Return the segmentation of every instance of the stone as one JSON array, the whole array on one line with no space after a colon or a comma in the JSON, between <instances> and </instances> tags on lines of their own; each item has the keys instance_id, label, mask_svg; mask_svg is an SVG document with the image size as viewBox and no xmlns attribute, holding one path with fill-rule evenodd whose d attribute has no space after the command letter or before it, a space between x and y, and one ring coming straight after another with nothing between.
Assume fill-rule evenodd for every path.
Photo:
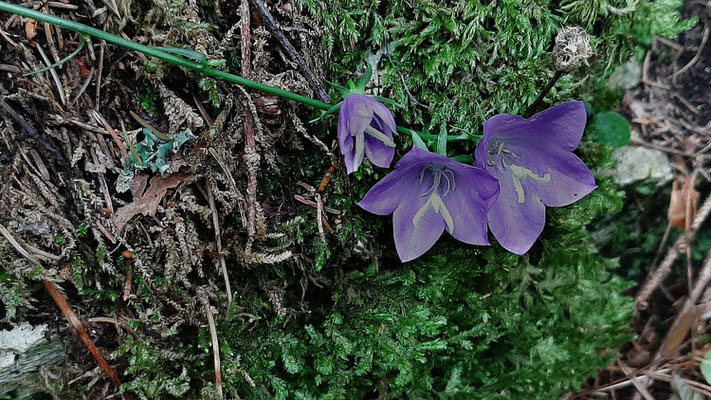
<instances>
[{"instance_id":1,"label":"stone","mask_svg":"<svg viewBox=\"0 0 711 400\"><path fill-rule=\"evenodd\" d=\"M637 182L645 180L656 182L657 186L661 186L672 180L674 176L668 161L667 155L662 151L636 146L623 146L613 151L612 158L618 162L613 174L616 178L619 185L624 186Z\"/></svg>"}]
</instances>

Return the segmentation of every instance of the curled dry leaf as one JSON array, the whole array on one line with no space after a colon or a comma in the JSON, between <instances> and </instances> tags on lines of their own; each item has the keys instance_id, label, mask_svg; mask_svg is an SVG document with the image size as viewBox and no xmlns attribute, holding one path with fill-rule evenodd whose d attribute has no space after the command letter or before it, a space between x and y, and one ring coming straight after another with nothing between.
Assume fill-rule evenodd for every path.
<instances>
[{"instance_id":1,"label":"curled dry leaf","mask_svg":"<svg viewBox=\"0 0 711 400\"><path fill-rule=\"evenodd\" d=\"M37 33L37 21L33 19L28 19L25 25L25 30L26 38L30 41L31 41L36 37Z\"/></svg>"},{"instance_id":2,"label":"curled dry leaf","mask_svg":"<svg viewBox=\"0 0 711 400\"><path fill-rule=\"evenodd\" d=\"M111 220L118 232L122 231L131 218L139 214L153 216L160 202L167 192L167 190L177 186L184 181L192 177L192 174L178 173L165 176L155 176L150 181L150 185L144 193L134 192L134 198L133 202L122 207L115 212L114 216Z\"/></svg>"},{"instance_id":3,"label":"curled dry leaf","mask_svg":"<svg viewBox=\"0 0 711 400\"><path fill-rule=\"evenodd\" d=\"M80 74L82 78L86 78L90 75L90 70L87 66L86 60L82 58L78 58L74 60L79 69Z\"/></svg>"},{"instance_id":4,"label":"curled dry leaf","mask_svg":"<svg viewBox=\"0 0 711 400\"><path fill-rule=\"evenodd\" d=\"M700 195L694 188L696 175L694 174L687 177L679 177L674 181L671 195L670 204L668 210L668 218L671 225L685 230L688 222L689 225L695 217L697 212L698 202Z\"/></svg>"}]
</instances>

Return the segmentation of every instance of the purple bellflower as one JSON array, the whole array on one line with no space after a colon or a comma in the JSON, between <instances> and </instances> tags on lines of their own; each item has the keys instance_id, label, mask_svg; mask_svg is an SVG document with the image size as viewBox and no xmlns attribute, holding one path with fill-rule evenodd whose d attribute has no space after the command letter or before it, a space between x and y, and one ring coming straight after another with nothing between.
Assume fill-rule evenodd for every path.
<instances>
[{"instance_id":1,"label":"purple bellflower","mask_svg":"<svg viewBox=\"0 0 711 400\"><path fill-rule=\"evenodd\" d=\"M338 124L338 137L340 150L344 156L347 170L349 174L357 170L361 164L365 155L374 165L388 169L394 156L395 148L393 137L396 132L395 120L387 107L371 97L361 94L350 94L345 99L340 108Z\"/></svg>"},{"instance_id":2,"label":"purple bellflower","mask_svg":"<svg viewBox=\"0 0 711 400\"><path fill-rule=\"evenodd\" d=\"M500 186L500 196L488 213L488 225L500 244L509 251L520 255L527 252L542 232L545 222L545 207L562 207L578 201L597 187L591 172L587 167L572 151L577 148L582 137L586 122L586 112L582 102L565 102L526 119L516 115L506 114L496 115L484 123L484 135L475 153L476 164L498 179Z\"/></svg>"},{"instance_id":3,"label":"purple bellflower","mask_svg":"<svg viewBox=\"0 0 711 400\"><path fill-rule=\"evenodd\" d=\"M359 204L365 210L378 215L393 215L394 238L397 252L403 262L413 260L428 251L435 243L445 229L456 239L469 244L480 245L488 245L486 213L496 200L499 191L497 181L482 169L460 163L449 158L414 147L396 165L394 170L375 185L370 190Z\"/></svg>"}]
</instances>

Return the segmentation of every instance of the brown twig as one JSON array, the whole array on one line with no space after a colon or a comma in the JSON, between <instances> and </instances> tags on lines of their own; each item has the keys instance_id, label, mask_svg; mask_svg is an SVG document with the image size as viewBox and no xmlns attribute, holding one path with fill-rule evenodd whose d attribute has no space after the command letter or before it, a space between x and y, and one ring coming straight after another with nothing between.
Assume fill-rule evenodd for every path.
<instances>
[{"instance_id":1,"label":"brown twig","mask_svg":"<svg viewBox=\"0 0 711 400\"><path fill-rule=\"evenodd\" d=\"M254 120L250 110L246 104L242 106L244 118L245 150L244 157L248 172L247 199L247 225L248 241L245 252L249 252L256 233L256 212L257 200L256 196L257 184L257 173L259 166L260 157L256 148ZM249 77L251 68L251 35L250 24L251 18L249 4L249 0L241 0L241 17L242 21L241 30L241 71L243 77Z\"/></svg>"},{"instance_id":2,"label":"brown twig","mask_svg":"<svg viewBox=\"0 0 711 400\"><path fill-rule=\"evenodd\" d=\"M637 381L641 378L636 377L632 377L630 380L637 390L639 394L640 394L647 400L655 400L654 398L645 387L647 382L643 383ZM621 360L616 361L624 374L629 375L632 373L632 369L628 366Z\"/></svg>"},{"instance_id":3,"label":"brown twig","mask_svg":"<svg viewBox=\"0 0 711 400\"><path fill-rule=\"evenodd\" d=\"M208 320L212 344L215 375L215 385L217 393L221 400L223 396L220 351L216 328L208 297L202 289L199 289L198 294L200 300L203 305L206 316Z\"/></svg>"},{"instance_id":4,"label":"brown twig","mask_svg":"<svg viewBox=\"0 0 711 400\"><path fill-rule=\"evenodd\" d=\"M318 99L325 103L330 103L330 99L328 95L321 86L317 79L305 62L301 55L291 44L282 31L281 27L268 10L264 3L260 0L249 0L258 12L267 29L274 34L282 47L292 60L297 64L297 68L307 81Z\"/></svg>"},{"instance_id":5,"label":"brown twig","mask_svg":"<svg viewBox=\"0 0 711 400\"><path fill-rule=\"evenodd\" d=\"M36 266L41 264L36 258L31 255L19 244L5 227L0 223L0 235L2 235L18 253L28 260Z\"/></svg>"},{"instance_id":6,"label":"brown twig","mask_svg":"<svg viewBox=\"0 0 711 400\"><path fill-rule=\"evenodd\" d=\"M212 220L215 232L215 239L219 262L223 273L228 301L227 312L229 312L233 299L230 282L225 259L223 252L219 219L216 206L211 182L208 178L206 185L206 192L210 208L212 212Z\"/></svg>"},{"instance_id":7,"label":"brown twig","mask_svg":"<svg viewBox=\"0 0 711 400\"><path fill-rule=\"evenodd\" d=\"M629 142L630 145L645 147L654 149L662 151L667 153L679 155L687 157L694 158L711 159L711 154L708 155L701 152L695 153L691 153L666 147L661 145L641 141L633 139L632 138Z\"/></svg>"},{"instance_id":8,"label":"brown twig","mask_svg":"<svg viewBox=\"0 0 711 400\"><path fill-rule=\"evenodd\" d=\"M684 73L692 67L699 60L707 42L711 32L711 28L709 25L705 25L702 40L700 45L694 57L685 65L680 69L674 72L672 76L672 82L675 83L678 76Z\"/></svg>"},{"instance_id":9,"label":"brown twig","mask_svg":"<svg viewBox=\"0 0 711 400\"><path fill-rule=\"evenodd\" d=\"M42 282L45 289L55 302L66 318L79 334L80 338L99 364L102 369L112 380L118 389L121 385L119 377L113 370L93 343L81 321L73 311L70 305L54 283L43 279ZM0 232L11 244L17 252L35 265L40 265L40 263L15 241L11 234L4 226L0 225Z\"/></svg>"},{"instance_id":10,"label":"brown twig","mask_svg":"<svg viewBox=\"0 0 711 400\"><path fill-rule=\"evenodd\" d=\"M89 336L84 326L67 301L55 284L47 280L42 280L44 288L53 299L68 321L76 330L80 338L99 364L102 370L110 377L117 388L120 388L121 382L118 376L109 365L95 345Z\"/></svg>"},{"instance_id":11,"label":"brown twig","mask_svg":"<svg viewBox=\"0 0 711 400\"><path fill-rule=\"evenodd\" d=\"M115 130L111 127L101 114L93 110L90 110L89 113L97 122L101 123L113 139L120 151L122 155L125 159L129 159L129 154Z\"/></svg>"},{"instance_id":12,"label":"brown twig","mask_svg":"<svg viewBox=\"0 0 711 400\"><path fill-rule=\"evenodd\" d=\"M679 236L674 245L670 248L660 266L646 281L638 293L635 302L637 310L647 309L647 300L663 280L669 275L673 264L682 249L690 243L700 226L706 219L711 211L711 194L705 200L688 231Z\"/></svg>"},{"instance_id":13,"label":"brown twig","mask_svg":"<svg viewBox=\"0 0 711 400\"><path fill-rule=\"evenodd\" d=\"M68 166L69 164L68 160L63 156L54 144L46 140L41 136L37 132L29 123L4 100L4 96L0 98L0 107L12 117L27 133L31 138L41 145L43 149L47 151L52 157L58 161L61 165Z\"/></svg>"}]
</instances>

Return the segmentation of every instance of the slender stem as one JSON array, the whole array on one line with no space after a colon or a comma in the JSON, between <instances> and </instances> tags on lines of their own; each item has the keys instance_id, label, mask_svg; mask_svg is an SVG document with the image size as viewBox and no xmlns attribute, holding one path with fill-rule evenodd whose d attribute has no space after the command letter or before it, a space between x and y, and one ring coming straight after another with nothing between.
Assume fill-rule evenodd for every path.
<instances>
[{"instance_id":1,"label":"slender stem","mask_svg":"<svg viewBox=\"0 0 711 400\"><path fill-rule=\"evenodd\" d=\"M544 98L552 88L559 79L564 75L564 71L556 71L555 75L552 78L541 92L535 101L528 107L524 113L524 117L529 118L532 114L537 109Z\"/></svg>"},{"instance_id":2,"label":"slender stem","mask_svg":"<svg viewBox=\"0 0 711 400\"><path fill-rule=\"evenodd\" d=\"M0 10L45 22L85 35L94 37L124 48L142 53L179 66L216 78L295 101L325 111L329 110L332 105L287 91L257 82L229 73L211 68L205 64L196 62L167 52L159 49L143 45L113 34L73 21L6 2L0 0ZM400 134L409 135L418 134L423 140L435 140L439 136L415 131L398 125L397 130ZM464 134L456 136L448 136L447 141L457 141L470 140L473 135Z\"/></svg>"}]
</instances>

